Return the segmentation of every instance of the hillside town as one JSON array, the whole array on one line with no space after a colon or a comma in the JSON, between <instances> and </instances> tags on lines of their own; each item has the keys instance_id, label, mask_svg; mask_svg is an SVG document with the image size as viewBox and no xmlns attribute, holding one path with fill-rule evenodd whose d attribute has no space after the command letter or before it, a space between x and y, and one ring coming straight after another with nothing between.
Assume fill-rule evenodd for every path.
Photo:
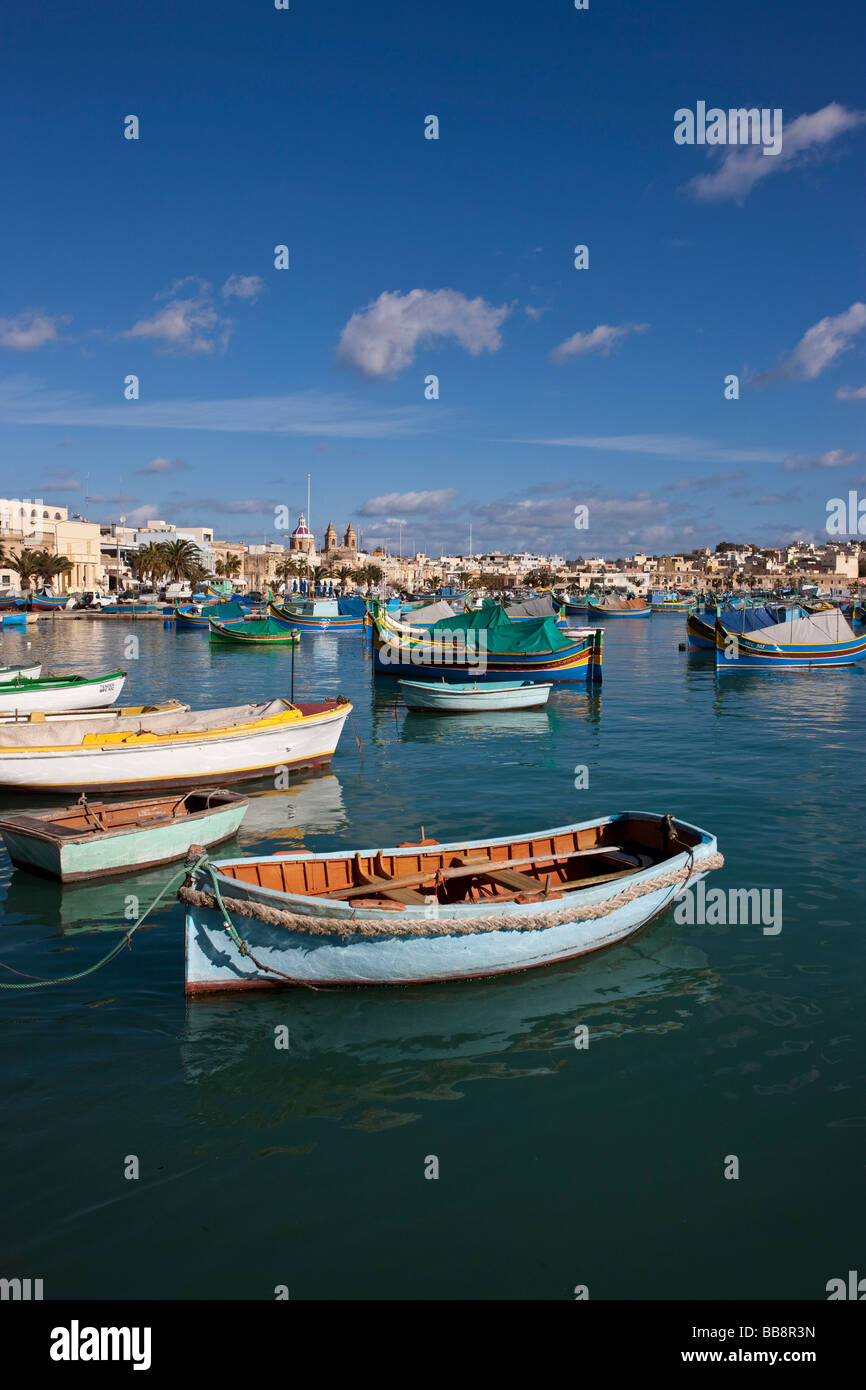
<instances>
[{"instance_id":1,"label":"hillside town","mask_svg":"<svg viewBox=\"0 0 866 1390\"><path fill-rule=\"evenodd\" d=\"M798 540L776 548L737 541L666 555L638 553L615 558L503 552L398 555L380 547L363 550L351 520L340 534L332 521L318 538L301 514L286 543L216 539L213 526L184 526L153 518L140 525L92 522L62 506L0 498L0 597L40 587L56 593L108 595L174 585L194 585L208 578L225 578L245 592L297 587L325 580L341 593L383 586L401 592L423 591L454 584L494 593L542 587L564 592L606 589L644 593L657 589L697 591L816 589L831 596L860 593L866 585L866 552L859 541L829 541L823 544Z\"/></svg>"}]
</instances>

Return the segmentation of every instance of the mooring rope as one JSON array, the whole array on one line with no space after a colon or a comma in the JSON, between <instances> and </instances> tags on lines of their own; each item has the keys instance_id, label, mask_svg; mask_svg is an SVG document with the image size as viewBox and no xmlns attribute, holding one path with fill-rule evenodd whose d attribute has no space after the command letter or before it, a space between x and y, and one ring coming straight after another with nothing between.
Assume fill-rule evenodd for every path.
<instances>
[{"instance_id":1,"label":"mooring rope","mask_svg":"<svg viewBox=\"0 0 866 1390\"><path fill-rule=\"evenodd\" d=\"M110 962L129 944L134 933L169 891L191 871L186 867L169 879L146 910L124 934L121 940L99 961L83 970L67 976L51 978L31 977L24 983L0 983L0 990L20 990L41 988L52 985L73 982L91 975ZM15 974L26 974L1 961L0 968ZM203 854L193 867L193 871L206 862L207 856Z\"/></svg>"},{"instance_id":2,"label":"mooring rope","mask_svg":"<svg viewBox=\"0 0 866 1390\"><path fill-rule=\"evenodd\" d=\"M696 861L692 850L684 871L671 871L651 880L628 886L604 902L574 906L551 912L534 914L503 913L480 917L406 917L395 912L394 921L372 921L355 917L323 917L291 912L248 899L226 897L220 892L213 866L207 865L215 893L184 886L179 889L178 898L189 905L219 910L227 926L234 932L229 913L312 935L366 936L410 936L463 935L502 930L536 930L569 922L586 921L607 916L641 897L665 888L675 889L687 883L694 870L709 872L724 866L724 857L718 852Z\"/></svg>"}]
</instances>

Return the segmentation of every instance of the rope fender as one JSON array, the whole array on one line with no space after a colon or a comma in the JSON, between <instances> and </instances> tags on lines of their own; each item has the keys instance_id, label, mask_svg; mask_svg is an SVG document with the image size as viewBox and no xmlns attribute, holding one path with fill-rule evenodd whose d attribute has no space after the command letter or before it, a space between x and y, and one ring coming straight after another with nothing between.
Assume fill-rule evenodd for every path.
<instances>
[{"instance_id":1,"label":"rope fender","mask_svg":"<svg viewBox=\"0 0 866 1390\"><path fill-rule=\"evenodd\" d=\"M596 904L577 905L551 912L535 914L500 914L491 916L466 918L423 917L397 920L384 922L342 917L321 917L295 913L250 900L217 895L183 884L177 896L185 904L256 919L266 924L312 935L362 936L366 937L460 935L502 930L536 930L571 922L592 920L605 917L641 897L665 888L683 887L695 871L709 872L724 866L724 856L718 852L696 861L691 857L685 871L672 871L643 883L630 885L606 901Z\"/></svg>"}]
</instances>

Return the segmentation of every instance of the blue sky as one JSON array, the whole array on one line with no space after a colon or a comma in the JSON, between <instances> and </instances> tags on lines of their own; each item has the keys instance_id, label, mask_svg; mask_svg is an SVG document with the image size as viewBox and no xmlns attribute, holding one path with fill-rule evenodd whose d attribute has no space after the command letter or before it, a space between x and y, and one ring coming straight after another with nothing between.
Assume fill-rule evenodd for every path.
<instances>
[{"instance_id":1,"label":"blue sky","mask_svg":"<svg viewBox=\"0 0 866 1390\"><path fill-rule=\"evenodd\" d=\"M429 6L394 0L293 0L287 13L266 0L91 1L87 6L19 7L0 21L3 54L0 247L5 272L0 300L0 492L60 502L97 520L150 516L213 527L222 539L275 540L274 507L304 507L307 471L313 473L313 529L354 521L366 540L385 538L435 554L474 547L620 555L742 539L822 538L827 499L866 486L866 288L864 284L865 18L860 3L643 4L596 0L579 12L570 0L441 0ZM675 144L674 111L698 105L783 109L783 152ZM573 531L575 504L589 506L589 531ZM140 377L140 400L124 401L124 378ZM589 269L573 269L574 245L589 246ZM289 245L290 269L274 269L275 245ZM722 394L728 373L742 378L738 401ZM126 115L140 117L140 139L123 139ZM424 399L427 374L439 376L439 400ZM439 140L423 138L427 115L439 117Z\"/></svg>"}]
</instances>

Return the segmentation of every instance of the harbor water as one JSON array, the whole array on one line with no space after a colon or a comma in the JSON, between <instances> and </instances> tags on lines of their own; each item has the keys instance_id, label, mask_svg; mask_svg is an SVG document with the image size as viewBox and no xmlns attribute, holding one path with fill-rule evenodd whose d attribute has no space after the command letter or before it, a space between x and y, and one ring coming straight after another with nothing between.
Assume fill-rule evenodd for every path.
<instances>
[{"instance_id":1,"label":"harbor water","mask_svg":"<svg viewBox=\"0 0 866 1390\"><path fill-rule=\"evenodd\" d=\"M558 685L543 710L456 716L406 712L394 681L376 677L359 634L304 634L295 659L295 698L347 694L355 706L328 774L295 781L287 791L258 783L239 839L219 854L385 847L426 834L442 841L526 833L628 809L676 814L714 833L727 862L706 887L781 890L781 930L754 922L679 923L669 910L630 943L568 964L495 980L413 988L338 991L276 990L184 1000L182 910L172 893L112 964L74 984L0 993L3 1141L2 1273L43 1279L45 1298L272 1299L280 1286L294 1299L573 1299L583 1285L591 1298L817 1299L862 1256L854 1220L862 1176L864 1020L857 998L866 910L860 787L866 671L857 667L814 674L715 673L713 653L686 654L684 614L607 625L602 686ZM212 647L204 634L163 629L162 622L52 619L3 635L2 664L41 660L46 671L129 672L123 704L177 697L200 708L289 695L292 652ZM13 869L0 850L0 980L6 984L79 972L103 955L178 868L65 888ZM3 811L38 803L3 797Z\"/></svg>"}]
</instances>

